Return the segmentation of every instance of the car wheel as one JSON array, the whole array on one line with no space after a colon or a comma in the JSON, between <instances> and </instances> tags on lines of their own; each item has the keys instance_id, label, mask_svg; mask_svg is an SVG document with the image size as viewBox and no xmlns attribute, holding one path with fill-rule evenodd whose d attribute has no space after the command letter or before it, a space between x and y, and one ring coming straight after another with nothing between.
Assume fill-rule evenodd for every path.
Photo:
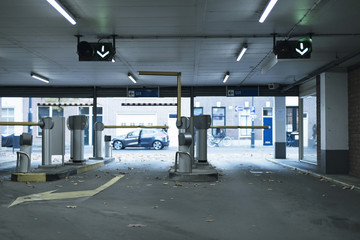
<instances>
[{"instance_id":1,"label":"car wheel","mask_svg":"<svg viewBox=\"0 0 360 240\"><path fill-rule=\"evenodd\" d=\"M162 142L158 141L154 141L152 146L153 146L155 150L159 150L163 148L163 146Z\"/></svg>"},{"instance_id":2,"label":"car wheel","mask_svg":"<svg viewBox=\"0 0 360 240\"><path fill-rule=\"evenodd\" d=\"M119 150L124 148L123 145L123 143L122 142L117 140L118 141L114 141L113 144L113 146L115 150Z\"/></svg>"}]
</instances>

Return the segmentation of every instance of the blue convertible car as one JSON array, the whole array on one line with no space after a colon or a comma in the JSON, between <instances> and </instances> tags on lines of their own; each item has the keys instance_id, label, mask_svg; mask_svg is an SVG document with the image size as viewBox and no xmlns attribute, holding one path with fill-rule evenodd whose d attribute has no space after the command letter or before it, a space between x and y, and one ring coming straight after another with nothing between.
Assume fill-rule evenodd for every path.
<instances>
[{"instance_id":1,"label":"blue convertible car","mask_svg":"<svg viewBox=\"0 0 360 240\"><path fill-rule=\"evenodd\" d=\"M112 139L113 144L113 148L117 150L123 149L127 147L146 147L150 148L151 147L157 150L163 149L164 147L169 145L169 138L167 133L162 129L137 129L125 135Z\"/></svg>"}]
</instances>

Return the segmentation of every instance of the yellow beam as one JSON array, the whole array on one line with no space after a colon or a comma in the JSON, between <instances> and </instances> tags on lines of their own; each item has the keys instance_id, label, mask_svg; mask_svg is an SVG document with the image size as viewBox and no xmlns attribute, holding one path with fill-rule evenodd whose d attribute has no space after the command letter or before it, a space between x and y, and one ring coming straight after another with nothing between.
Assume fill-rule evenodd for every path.
<instances>
[{"instance_id":1,"label":"yellow beam","mask_svg":"<svg viewBox=\"0 0 360 240\"><path fill-rule=\"evenodd\" d=\"M139 75L143 75L162 76L177 76L177 121L180 122L181 120L181 73L179 72L170 72L152 71L139 71Z\"/></svg>"},{"instance_id":2,"label":"yellow beam","mask_svg":"<svg viewBox=\"0 0 360 240\"><path fill-rule=\"evenodd\" d=\"M182 98L181 89L181 73L178 73L177 76L177 121L180 122L181 120L181 96Z\"/></svg>"},{"instance_id":3,"label":"yellow beam","mask_svg":"<svg viewBox=\"0 0 360 240\"><path fill-rule=\"evenodd\" d=\"M109 125L105 125L104 128L156 128L167 129L170 127L166 126L125 126Z\"/></svg>"},{"instance_id":4,"label":"yellow beam","mask_svg":"<svg viewBox=\"0 0 360 240\"><path fill-rule=\"evenodd\" d=\"M0 122L0 126L37 126L40 124L37 122Z\"/></svg>"},{"instance_id":5,"label":"yellow beam","mask_svg":"<svg viewBox=\"0 0 360 240\"><path fill-rule=\"evenodd\" d=\"M269 129L269 126L210 126L210 128L218 128L233 129L241 128L244 129Z\"/></svg>"}]
</instances>

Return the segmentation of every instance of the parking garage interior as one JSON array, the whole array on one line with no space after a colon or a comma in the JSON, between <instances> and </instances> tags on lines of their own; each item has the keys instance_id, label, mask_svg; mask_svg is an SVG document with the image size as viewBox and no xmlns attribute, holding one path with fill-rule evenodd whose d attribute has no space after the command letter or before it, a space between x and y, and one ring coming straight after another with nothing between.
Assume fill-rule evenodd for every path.
<instances>
[{"instance_id":1,"label":"parking garage interior","mask_svg":"<svg viewBox=\"0 0 360 240\"><path fill-rule=\"evenodd\" d=\"M0 130L1 134L0 161L0 233L7 239L222 239L358 239L360 228L360 166L358 139L360 56L358 9L360 2L353 0L345 2L320 0L292 1L220 1L203 0L181 1L69 1L65 0L28 2L24 0L15 2L8 0L0 2ZM265 22L258 22L261 14L271 2L275 4ZM62 7L73 19L68 21L57 12L54 5Z\"/></svg>"}]
</instances>

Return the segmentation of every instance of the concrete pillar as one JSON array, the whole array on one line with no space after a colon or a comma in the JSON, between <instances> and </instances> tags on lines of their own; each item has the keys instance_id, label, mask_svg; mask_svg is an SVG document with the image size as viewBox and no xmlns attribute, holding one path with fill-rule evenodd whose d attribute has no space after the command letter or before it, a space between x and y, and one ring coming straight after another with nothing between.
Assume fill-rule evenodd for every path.
<instances>
[{"instance_id":1,"label":"concrete pillar","mask_svg":"<svg viewBox=\"0 0 360 240\"><path fill-rule=\"evenodd\" d=\"M275 158L278 159L286 159L286 106L285 97L281 96L282 97L275 97L275 150Z\"/></svg>"},{"instance_id":2,"label":"concrete pillar","mask_svg":"<svg viewBox=\"0 0 360 240\"><path fill-rule=\"evenodd\" d=\"M349 170L349 162L348 123L348 92L347 73L323 73L320 77L320 102L321 108L320 112L321 116L321 154L320 165L322 173L337 174L347 174Z\"/></svg>"},{"instance_id":3,"label":"concrete pillar","mask_svg":"<svg viewBox=\"0 0 360 240\"><path fill-rule=\"evenodd\" d=\"M299 160L303 160L304 158L304 113L303 115L304 109L304 103L303 98L299 97L299 120L298 118L299 124L299 130L298 128L299 136ZM307 138L306 141L308 140Z\"/></svg>"}]
</instances>

